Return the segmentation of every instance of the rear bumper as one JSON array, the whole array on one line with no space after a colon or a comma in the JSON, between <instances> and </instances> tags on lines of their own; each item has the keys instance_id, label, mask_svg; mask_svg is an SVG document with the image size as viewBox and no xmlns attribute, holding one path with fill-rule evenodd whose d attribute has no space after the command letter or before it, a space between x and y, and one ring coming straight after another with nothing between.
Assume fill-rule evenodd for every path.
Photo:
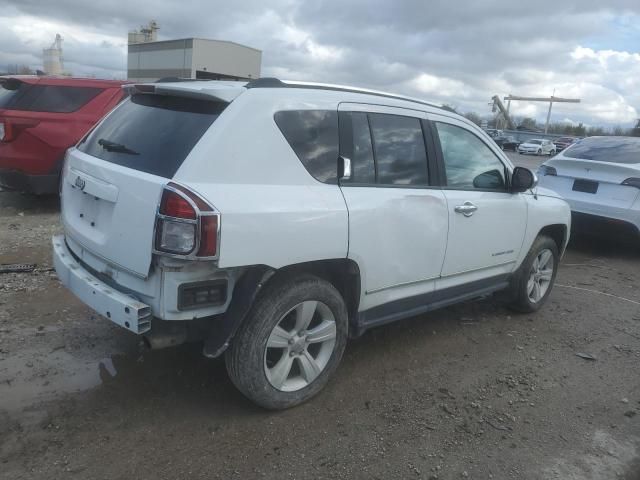
<instances>
[{"instance_id":1,"label":"rear bumper","mask_svg":"<svg viewBox=\"0 0 640 480\"><path fill-rule=\"evenodd\" d=\"M59 186L59 173L40 175L31 175L21 171L15 170L0 169L0 186L15 190L38 195L57 194Z\"/></svg>"},{"instance_id":2,"label":"rear bumper","mask_svg":"<svg viewBox=\"0 0 640 480\"><path fill-rule=\"evenodd\" d=\"M67 246L63 234L52 237L54 267L61 282L66 287L82 301L98 313L120 326L137 334L147 333L151 327L151 310L149 306L125 294L115 290L94 276L80 264L76 261Z\"/></svg>"},{"instance_id":3,"label":"rear bumper","mask_svg":"<svg viewBox=\"0 0 640 480\"><path fill-rule=\"evenodd\" d=\"M622 238L629 240L636 238L640 239L640 227L630 221L610 217L606 217L574 211L572 211L572 228L575 232L588 234L600 237L615 238Z\"/></svg>"}]
</instances>

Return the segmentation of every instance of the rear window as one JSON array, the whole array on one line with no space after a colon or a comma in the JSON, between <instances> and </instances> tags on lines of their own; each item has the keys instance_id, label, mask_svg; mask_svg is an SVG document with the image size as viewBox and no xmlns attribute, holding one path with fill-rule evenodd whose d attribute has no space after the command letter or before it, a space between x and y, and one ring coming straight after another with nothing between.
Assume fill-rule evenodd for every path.
<instances>
[{"instance_id":1,"label":"rear window","mask_svg":"<svg viewBox=\"0 0 640 480\"><path fill-rule=\"evenodd\" d=\"M80 143L78 148L85 153L112 163L171 179L195 145L228 104L184 97L147 94L137 94L126 100L118 107L88 136Z\"/></svg>"},{"instance_id":2,"label":"rear window","mask_svg":"<svg viewBox=\"0 0 640 480\"><path fill-rule=\"evenodd\" d=\"M640 163L640 138L628 137L590 137L578 141L562 152L565 157L614 163L635 164Z\"/></svg>"},{"instance_id":3,"label":"rear window","mask_svg":"<svg viewBox=\"0 0 640 480\"><path fill-rule=\"evenodd\" d=\"M0 88L0 109L23 111L32 111L52 113L70 113L79 109L103 91L103 89L90 87L79 87L44 85L34 85L18 81L8 80Z\"/></svg>"},{"instance_id":4,"label":"rear window","mask_svg":"<svg viewBox=\"0 0 640 480\"><path fill-rule=\"evenodd\" d=\"M309 173L317 180L324 183L337 183L338 137L338 117L336 111L322 110L293 110L276 112L274 116L274 120L287 141Z\"/></svg>"}]
</instances>

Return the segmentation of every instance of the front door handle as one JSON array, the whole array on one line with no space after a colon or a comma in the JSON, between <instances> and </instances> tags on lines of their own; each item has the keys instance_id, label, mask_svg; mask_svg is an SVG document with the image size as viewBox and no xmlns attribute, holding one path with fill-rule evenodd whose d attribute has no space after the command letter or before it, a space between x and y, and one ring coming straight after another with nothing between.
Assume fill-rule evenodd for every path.
<instances>
[{"instance_id":1,"label":"front door handle","mask_svg":"<svg viewBox=\"0 0 640 480\"><path fill-rule=\"evenodd\" d=\"M473 202L467 201L462 205L459 205L454 208L455 212L463 214L465 217L469 217L473 215L473 213L479 208L472 203Z\"/></svg>"}]
</instances>

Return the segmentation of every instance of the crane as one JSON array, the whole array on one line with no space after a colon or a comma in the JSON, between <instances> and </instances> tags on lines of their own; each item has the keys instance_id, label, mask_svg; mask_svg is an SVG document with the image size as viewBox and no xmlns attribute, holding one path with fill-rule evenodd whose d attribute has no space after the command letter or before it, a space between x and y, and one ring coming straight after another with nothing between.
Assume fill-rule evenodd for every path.
<instances>
[{"instance_id":1,"label":"crane","mask_svg":"<svg viewBox=\"0 0 640 480\"><path fill-rule=\"evenodd\" d=\"M544 102L549 102L549 107L546 120L544 132L546 134L548 130L553 103L580 103L582 99L573 99L557 97L553 95L550 97L526 97L510 95L503 98L508 102L506 111L508 115L511 100L523 101ZM554 92L555 95L555 89Z\"/></svg>"}]
</instances>

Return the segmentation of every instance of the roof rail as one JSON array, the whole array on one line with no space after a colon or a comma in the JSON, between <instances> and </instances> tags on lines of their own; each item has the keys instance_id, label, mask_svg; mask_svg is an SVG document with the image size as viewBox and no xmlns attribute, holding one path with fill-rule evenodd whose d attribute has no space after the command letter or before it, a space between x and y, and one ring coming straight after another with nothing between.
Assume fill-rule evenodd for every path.
<instances>
[{"instance_id":1,"label":"roof rail","mask_svg":"<svg viewBox=\"0 0 640 480\"><path fill-rule=\"evenodd\" d=\"M244 87L248 89L257 88L297 88L316 89L356 93L366 94L411 102L442 109L442 105L437 104L406 96L373 90L349 86L309 82L285 81L272 77L264 77L248 82Z\"/></svg>"}]
</instances>

